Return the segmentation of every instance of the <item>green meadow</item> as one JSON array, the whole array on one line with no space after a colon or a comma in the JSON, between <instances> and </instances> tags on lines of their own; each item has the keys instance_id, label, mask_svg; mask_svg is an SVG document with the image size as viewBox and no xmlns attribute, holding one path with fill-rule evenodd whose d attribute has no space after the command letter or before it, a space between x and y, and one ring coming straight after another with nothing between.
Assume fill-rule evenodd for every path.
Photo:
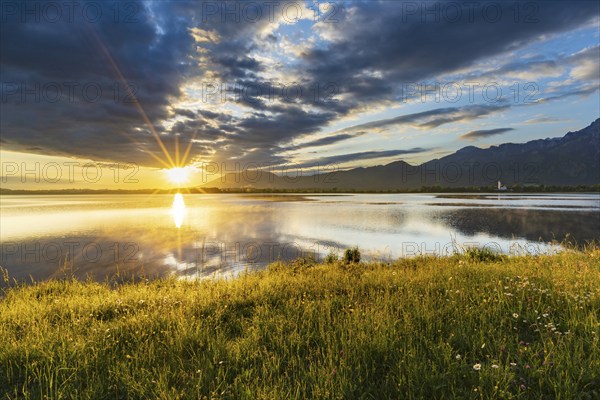
<instances>
[{"instance_id":1,"label":"green meadow","mask_svg":"<svg viewBox=\"0 0 600 400\"><path fill-rule=\"evenodd\" d=\"M592 246L555 255L501 256L474 251L450 257L416 257L385 264L335 261L319 264L309 260L274 264L264 271L243 274L234 279L193 281L171 278L115 285L66 279L11 287L0 293L0 399L472 399L600 399L600 248Z\"/></svg>"}]
</instances>

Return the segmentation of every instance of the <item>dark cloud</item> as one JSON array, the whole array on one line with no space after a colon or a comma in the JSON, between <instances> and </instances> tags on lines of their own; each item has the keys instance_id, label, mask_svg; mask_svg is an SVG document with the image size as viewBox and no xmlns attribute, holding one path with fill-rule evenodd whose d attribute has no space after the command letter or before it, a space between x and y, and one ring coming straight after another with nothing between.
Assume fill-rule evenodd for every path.
<instances>
[{"instance_id":1,"label":"dark cloud","mask_svg":"<svg viewBox=\"0 0 600 400\"><path fill-rule=\"evenodd\" d=\"M197 114L192 110L177 108L173 110L176 115L186 117L190 119L196 118Z\"/></svg>"},{"instance_id":2,"label":"dark cloud","mask_svg":"<svg viewBox=\"0 0 600 400\"><path fill-rule=\"evenodd\" d=\"M508 109L509 105L474 105L459 107L439 108L417 113L407 114L392 118L379 120L357 125L343 129L341 132L348 132L364 130L383 129L395 126L412 125L421 128L434 128L448 123L473 120L485 116Z\"/></svg>"},{"instance_id":3,"label":"dark cloud","mask_svg":"<svg viewBox=\"0 0 600 400\"><path fill-rule=\"evenodd\" d=\"M570 122L571 120L565 118L565 119L558 118L546 116L537 116L535 117L527 120L522 123L528 125L533 125L549 123Z\"/></svg>"},{"instance_id":4,"label":"dark cloud","mask_svg":"<svg viewBox=\"0 0 600 400\"><path fill-rule=\"evenodd\" d=\"M253 113L252 115L240 120L238 126L243 131L238 136L240 142L247 144L276 144L288 141L295 136L299 136L317 131L324 126L334 118L336 114L330 113L308 112L299 107L293 106L278 109L278 114L273 116L263 113Z\"/></svg>"},{"instance_id":5,"label":"dark cloud","mask_svg":"<svg viewBox=\"0 0 600 400\"><path fill-rule=\"evenodd\" d=\"M295 166L300 168L322 166L336 164L342 164L357 161L394 157L403 155L423 153L428 151L431 149L419 148L414 148L406 150L369 151L346 154L324 157L312 160L299 164L295 164Z\"/></svg>"},{"instance_id":6,"label":"dark cloud","mask_svg":"<svg viewBox=\"0 0 600 400\"><path fill-rule=\"evenodd\" d=\"M42 15L32 15L24 24L19 16L4 16L0 28L2 80L3 88L1 127L8 149L25 151L34 144L42 153L157 165L156 161L150 154L161 154L151 131L162 136L160 122L171 115L169 108L171 100L181 96L180 86L191 65L189 55L193 48L187 28L177 22L178 15L158 16L145 3L132 1L127 3L136 16L121 13L120 21L112 13L124 5L120 2L78 2L79 13L74 13L75 18L69 20L66 13L60 21L52 21ZM81 11L89 4L101 8L102 18L92 21L82 17ZM32 7L42 2L18 3L23 7ZM125 20L128 15L135 19Z\"/></svg>"},{"instance_id":7,"label":"dark cloud","mask_svg":"<svg viewBox=\"0 0 600 400\"><path fill-rule=\"evenodd\" d=\"M305 148L326 146L332 144L342 141L346 140L351 139L365 133L366 132L363 132L352 135L350 134L340 134L328 136L321 138L308 142L299 144L288 148L289 150L293 150Z\"/></svg>"},{"instance_id":8,"label":"dark cloud","mask_svg":"<svg viewBox=\"0 0 600 400\"><path fill-rule=\"evenodd\" d=\"M460 136L462 140L474 141L481 138L486 138L492 136L501 134L515 130L512 128L495 128L497 129L481 130L471 131Z\"/></svg>"}]
</instances>

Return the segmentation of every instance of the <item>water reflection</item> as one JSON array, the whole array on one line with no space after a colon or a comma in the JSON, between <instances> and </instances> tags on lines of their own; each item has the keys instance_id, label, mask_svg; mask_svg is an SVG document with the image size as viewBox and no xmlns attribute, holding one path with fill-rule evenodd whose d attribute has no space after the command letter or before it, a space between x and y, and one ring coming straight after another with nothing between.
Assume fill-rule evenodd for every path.
<instances>
[{"instance_id":1,"label":"water reflection","mask_svg":"<svg viewBox=\"0 0 600 400\"><path fill-rule=\"evenodd\" d=\"M544 209L480 208L463 207L441 212L434 217L446 225L458 231L467 236L471 236L483 233L507 239L516 238L537 242L561 241L567 239L575 240L579 244L599 239L600 221L600 212L583 211L575 209L568 212Z\"/></svg>"},{"instance_id":2,"label":"water reflection","mask_svg":"<svg viewBox=\"0 0 600 400\"><path fill-rule=\"evenodd\" d=\"M179 229L184 221L186 213L186 207L182 193L175 194L171 210L172 215L175 226Z\"/></svg>"},{"instance_id":3,"label":"water reflection","mask_svg":"<svg viewBox=\"0 0 600 400\"><path fill-rule=\"evenodd\" d=\"M456 197L447 198L424 194L406 195L295 195L267 196L245 195L178 195L0 196L1 241L0 265L18 280L60 278L64 264L78 277L100 280L119 274L154 277L173 273L183 276L206 276L235 274L246 269L260 268L279 259L289 260L305 255L321 256L357 245L364 255L384 259L409 256L416 250L426 252L436 251L441 253L454 238L460 243L497 243L502 251L509 252L511 245L531 241L561 239L568 233L578 240L600 239L600 201L597 195Z\"/></svg>"}]
</instances>

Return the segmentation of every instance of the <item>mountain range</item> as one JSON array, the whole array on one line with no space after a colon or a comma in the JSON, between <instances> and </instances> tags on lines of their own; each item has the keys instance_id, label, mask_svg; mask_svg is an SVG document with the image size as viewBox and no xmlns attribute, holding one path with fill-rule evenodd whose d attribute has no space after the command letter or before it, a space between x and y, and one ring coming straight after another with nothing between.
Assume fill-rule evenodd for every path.
<instances>
[{"instance_id":1,"label":"mountain range","mask_svg":"<svg viewBox=\"0 0 600 400\"><path fill-rule=\"evenodd\" d=\"M568 186L600 184L600 117L587 127L575 132L569 132L563 137L534 140L524 143L509 143L483 148L468 146L442 158L431 160L419 165L412 165L400 160L389 164L316 174L309 176L285 176L262 170L235 172L225 174L200 186L202 188L239 189L332 190L407 190L438 186L443 187L483 187L496 186L498 181L507 186L549 185Z\"/></svg>"}]
</instances>

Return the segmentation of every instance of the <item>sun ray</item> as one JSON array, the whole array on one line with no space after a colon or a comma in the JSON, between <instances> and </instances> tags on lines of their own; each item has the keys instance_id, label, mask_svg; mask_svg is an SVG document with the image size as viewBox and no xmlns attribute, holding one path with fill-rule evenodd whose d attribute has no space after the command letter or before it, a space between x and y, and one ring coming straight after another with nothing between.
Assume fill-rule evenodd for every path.
<instances>
[{"instance_id":1,"label":"sun ray","mask_svg":"<svg viewBox=\"0 0 600 400\"><path fill-rule=\"evenodd\" d=\"M181 163L183 164L181 165L185 165L191 149L193 144L194 139L196 138L196 135L195 132L193 136L190 140L184 152Z\"/></svg>"},{"instance_id":2,"label":"sun ray","mask_svg":"<svg viewBox=\"0 0 600 400\"><path fill-rule=\"evenodd\" d=\"M179 157L179 135L175 135L175 148L176 166L179 167L181 166L179 162L180 162Z\"/></svg>"},{"instance_id":3,"label":"sun ray","mask_svg":"<svg viewBox=\"0 0 600 400\"><path fill-rule=\"evenodd\" d=\"M90 28L93 37L96 42L108 60L114 71L118 76L118 77L123 84L127 91L128 96L133 100L132 102L140 114L155 140L161 149L171 167L177 166L176 165L153 125L142 106L140 102L132 91L130 86L127 82L121 71L109 51L93 28ZM163 160L162 164L168 165ZM158 156L153 155L155 159Z\"/></svg>"}]
</instances>

